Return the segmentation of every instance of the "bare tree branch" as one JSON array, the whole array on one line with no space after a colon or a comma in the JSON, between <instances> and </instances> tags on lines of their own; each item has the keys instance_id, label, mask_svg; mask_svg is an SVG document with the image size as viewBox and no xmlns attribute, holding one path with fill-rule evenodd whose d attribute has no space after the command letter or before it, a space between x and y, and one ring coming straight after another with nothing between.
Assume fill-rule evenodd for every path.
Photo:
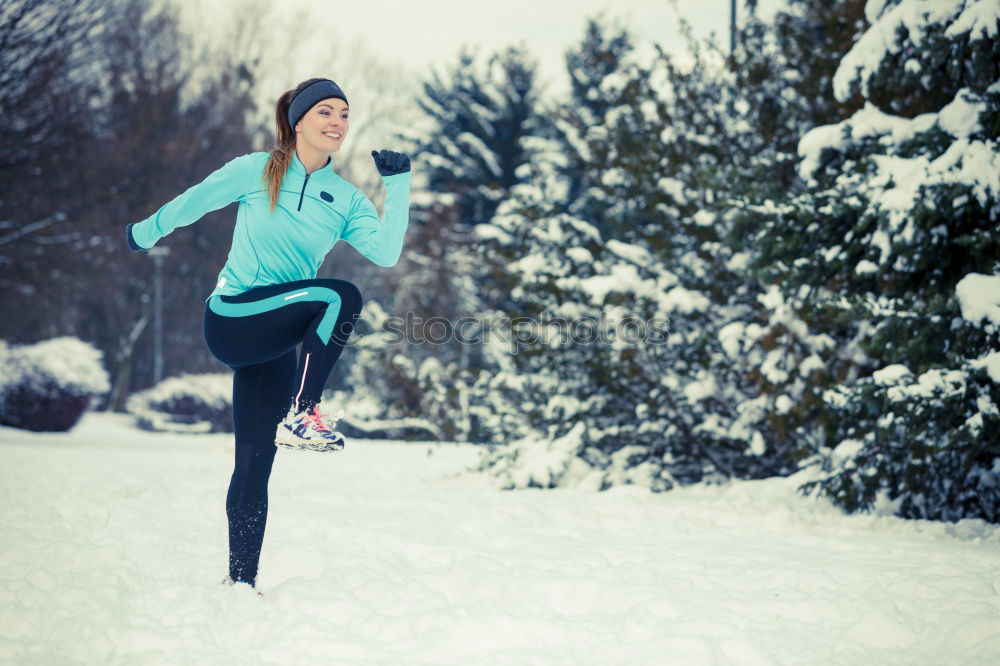
<instances>
[{"instance_id":1,"label":"bare tree branch","mask_svg":"<svg viewBox=\"0 0 1000 666\"><path fill-rule=\"evenodd\" d=\"M57 212L46 218L30 223L19 228L15 231L5 236L0 237L0 245L2 245L13 242L56 223L66 220L66 215L61 212Z\"/></svg>"}]
</instances>

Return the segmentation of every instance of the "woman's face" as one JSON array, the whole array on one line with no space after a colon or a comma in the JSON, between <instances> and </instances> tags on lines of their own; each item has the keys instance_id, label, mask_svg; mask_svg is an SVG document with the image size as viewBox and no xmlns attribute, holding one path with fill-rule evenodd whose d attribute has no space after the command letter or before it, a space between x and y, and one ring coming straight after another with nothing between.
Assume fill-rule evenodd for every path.
<instances>
[{"instance_id":1,"label":"woman's face","mask_svg":"<svg viewBox=\"0 0 1000 666\"><path fill-rule=\"evenodd\" d=\"M297 139L304 142L311 148L320 153L330 154L339 151L349 129L349 109L347 103L337 97L321 101L308 110L296 126Z\"/></svg>"}]
</instances>

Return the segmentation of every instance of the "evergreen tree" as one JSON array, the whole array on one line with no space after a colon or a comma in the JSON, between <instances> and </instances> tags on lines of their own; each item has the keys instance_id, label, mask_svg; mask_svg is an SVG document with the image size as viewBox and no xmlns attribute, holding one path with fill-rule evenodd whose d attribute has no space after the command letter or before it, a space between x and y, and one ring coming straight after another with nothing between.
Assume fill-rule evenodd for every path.
<instances>
[{"instance_id":1,"label":"evergreen tree","mask_svg":"<svg viewBox=\"0 0 1000 666\"><path fill-rule=\"evenodd\" d=\"M454 362L442 361L433 354L419 356L411 352L415 340L406 336L399 319L390 317L378 301L368 300L355 328L350 345L355 361L349 368L348 377L351 393L337 396L348 404L353 416L362 420L387 420L414 425L413 431L425 438L429 432L438 440L469 441L477 438L470 411L472 374Z\"/></svg>"},{"instance_id":2,"label":"evergreen tree","mask_svg":"<svg viewBox=\"0 0 1000 666\"><path fill-rule=\"evenodd\" d=\"M794 294L783 293L767 275L766 245L755 240L764 224L785 201L803 190L806 184L798 175L798 143L803 133L818 123L832 123L860 108L862 101L856 93L838 101L831 94L835 66L865 29L864 2L857 0L793 0L768 23L752 19L741 29L735 54L728 61L734 93L726 102L735 127L723 133L730 138L729 161L717 160L721 182L729 184L715 220L731 265L741 277L733 289L730 303L740 302L739 314L716 332L730 361L715 372L736 375L752 397L737 407L746 420L757 424L768 449L783 451L796 460L806 458L823 445L829 415L823 405L822 394L834 376L846 371L839 359L854 354L849 334L838 338L836 330L810 330L792 304ZM693 114L702 95L684 95L682 100ZM699 85L697 77L689 77L686 88Z\"/></svg>"},{"instance_id":3,"label":"evergreen tree","mask_svg":"<svg viewBox=\"0 0 1000 666\"><path fill-rule=\"evenodd\" d=\"M418 103L432 121L432 126L425 136L413 137L418 144L417 155L427 167L429 191L454 196L459 208L459 223L469 225L487 221L508 189L521 180L517 170L528 161L531 151L529 138L538 132L542 119L538 112L535 82L535 64L523 48L513 47L490 57L482 68L473 55L463 51L457 65L449 71L447 80L436 73L425 85Z\"/></svg>"},{"instance_id":4,"label":"evergreen tree","mask_svg":"<svg viewBox=\"0 0 1000 666\"><path fill-rule=\"evenodd\" d=\"M936 3L869 1L865 10L870 26L839 64L832 89L841 104L859 94L865 105L844 121L811 129L799 143L800 172L809 189L786 204L758 207L768 218L756 241L761 250L758 267L789 322L782 345L797 341L798 353L782 352L779 361L789 369L801 359L824 376L813 384L808 407L824 476L806 489L821 489L848 510L869 509L881 497L902 516L944 519L971 517L1000 520L997 467L1000 390L983 357L1000 343L996 326L987 319L961 316L974 300L955 291L971 274L1000 274L1000 244L995 233L998 214L997 150L1000 110L998 18L995 4L960 0ZM789 410L803 409L807 396L790 395Z\"/></svg>"},{"instance_id":5,"label":"evergreen tree","mask_svg":"<svg viewBox=\"0 0 1000 666\"><path fill-rule=\"evenodd\" d=\"M779 199L800 186L796 171L798 138L809 128L838 121L861 107L860 95L854 95L842 102L831 95L832 78L840 59L851 47L864 30L864 0L789 0L768 23L753 16L739 29L736 51L729 59L729 67L738 95L732 99L731 115L752 128L749 132L741 132L747 144L733 156L738 175L730 180L746 187L746 195L754 200ZM743 243L747 229L737 227L738 243Z\"/></svg>"},{"instance_id":6,"label":"evergreen tree","mask_svg":"<svg viewBox=\"0 0 1000 666\"><path fill-rule=\"evenodd\" d=\"M427 115L427 127L403 135L416 146L415 155L427 177L424 192L415 193L411 216L415 222L399 271L407 278L392 290L392 310L401 316L406 329L405 343L393 345L393 353L385 351L367 361L375 373L397 378L384 392L387 415L433 418L446 438L477 439L485 438L471 415L468 390L482 366L481 349L476 340L481 331L473 316L483 311L481 296L491 290L506 300L509 287L491 289L487 279L477 286L472 281L475 239L471 232L473 225L490 218L511 187L524 179L523 169L534 151L543 122L535 85L535 65L526 51L519 46L496 53L480 64L470 52L462 52L457 65L444 76L436 75L423 84L423 94L416 100Z\"/></svg>"},{"instance_id":7,"label":"evergreen tree","mask_svg":"<svg viewBox=\"0 0 1000 666\"><path fill-rule=\"evenodd\" d=\"M601 488L618 483L640 483L659 490L712 477L751 476L785 470L787 454L768 451L760 433L738 406L752 397L743 379L733 373L717 331L741 314L739 285L742 266L722 242L720 216L726 172L741 139L730 135L733 87L707 57L689 72L682 72L662 53L645 62L627 48L628 38L619 29L591 22L578 52L567 55L572 78L593 82L592 95L579 85L576 94L606 101L598 118L593 104L576 97L560 106L552 154L540 153L532 163L532 182L515 188L491 223L480 228L484 266L507 270L513 300L503 314L531 318L540 336L519 341L508 368L498 373L491 384L525 417L505 434L522 440L516 446L496 451L482 463L516 485L589 484ZM567 339L544 336L549 322L569 328ZM563 180L577 176L587 185L575 188ZM604 64L580 73L580 63ZM546 463L535 470L533 459Z\"/></svg>"},{"instance_id":8,"label":"evergreen tree","mask_svg":"<svg viewBox=\"0 0 1000 666\"><path fill-rule=\"evenodd\" d=\"M515 188L490 225L481 229L484 266L507 269L515 301L505 311L538 319L559 317L669 322L665 337L632 343L609 339L581 344L524 343L491 383L518 408L499 407L525 416L508 435L523 440L486 458L482 464L507 477L510 485L554 485L583 482L602 487L622 482L643 483L659 489L703 479L788 473L810 448L782 427L792 400L765 389L778 384L803 384L794 369L780 367L780 351L744 344L748 336L759 341L779 327L802 328L780 304L780 292L761 290L746 270L755 250L744 239L751 222L731 208L734 198L778 196L789 174L794 143L809 121L808 99L788 83L818 81L821 55L793 66L770 27L754 23L733 62L688 37L696 65L682 69L663 53L651 63L635 59L618 29L591 22L580 50L568 58L572 79L592 81L593 98L612 101L598 118L576 87L575 97L558 108L555 155L541 154L532 162L531 184ZM615 63L615 69L593 67L578 75L580 63ZM587 183L576 187L561 180L567 176ZM800 368L808 375L811 361Z\"/></svg>"},{"instance_id":9,"label":"evergreen tree","mask_svg":"<svg viewBox=\"0 0 1000 666\"><path fill-rule=\"evenodd\" d=\"M625 102L629 91L620 85L622 67L634 48L627 32L619 26L608 24L602 19L591 19L587 22L584 38L580 45L566 53L566 66L570 84L570 99L549 115L555 120L550 130L562 159L554 165L568 187L565 197L570 212L589 218L599 216L606 206L597 206L593 199L583 197L589 189L600 184L600 180L592 180L596 174L590 167L595 158L591 144L596 135L605 130L604 120L607 113Z\"/></svg>"}]
</instances>

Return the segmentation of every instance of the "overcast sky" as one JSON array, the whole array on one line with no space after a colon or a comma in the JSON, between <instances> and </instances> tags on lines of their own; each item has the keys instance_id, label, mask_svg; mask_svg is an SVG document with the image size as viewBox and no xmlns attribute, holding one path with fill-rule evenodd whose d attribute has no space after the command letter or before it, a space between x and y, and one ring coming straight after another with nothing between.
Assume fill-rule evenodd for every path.
<instances>
[{"instance_id":1,"label":"overcast sky","mask_svg":"<svg viewBox=\"0 0 1000 666\"><path fill-rule=\"evenodd\" d=\"M539 75L552 92L567 88L564 71L564 52L582 38L586 19L602 12L608 17L620 19L638 40L653 41L679 56L683 49L678 26L678 13L691 22L696 35L707 37L713 30L722 44L727 44L731 0L676 0L676 10L668 0L509 0L484 2L476 0L356 0L349 2L333 2L322 0L287 0L276 5L290 15L296 8L308 14L310 26L334 39L360 40L366 48L386 62L402 65L422 78L432 67L441 68L453 65L462 45L478 47L484 55L522 41L539 61ZM210 0L176 0L194 12L199 26L204 26L214 3ZM769 16L783 0L761 0L758 13ZM302 67L303 78L315 75L316 68L307 55ZM290 73L292 80L299 75Z\"/></svg>"},{"instance_id":2,"label":"overcast sky","mask_svg":"<svg viewBox=\"0 0 1000 666\"><path fill-rule=\"evenodd\" d=\"M188 30L201 39L218 44L232 21L232 9L245 14L254 2L263 2L272 14L265 21L266 63L258 72L257 101L261 121L270 126L274 101L282 92L311 77L329 77L340 83L352 104L352 140L340 157L348 164L372 147L392 142L399 131L418 131L427 118L416 106L421 84L432 72L454 67L462 46L474 47L483 57L522 42L537 61L536 92L551 101L567 93L569 85L565 70L564 52L581 41L587 19L601 14L626 26L639 47L654 42L683 61L685 48L678 26L678 13L692 25L695 36L707 38L714 30L719 44L728 50L730 0L676 0L676 7L668 0L511 0L484 2L477 0L359 0L348 2L318 0L164 0L179 5ZM759 0L758 15L768 19L786 0ZM737 16L744 18L746 10L740 9Z\"/></svg>"},{"instance_id":3,"label":"overcast sky","mask_svg":"<svg viewBox=\"0 0 1000 666\"><path fill-rule=\"evenodd\" d=\"M333 27L344 26L355 35L369 35L374 48L419 70L454 63L461 45L477 46L490 53L522 40L538 59L542 77L560 87L563 77L563 53L582 38L586 19L604 11L609 17L620 18L638 38L657 42L668 49L679 48L678 12L693 24L696 34L707 36L714 29L722 40L728 40L730 0L678 0L676 11L667 0L497 0L485 2L477 0L361 0L349 3L322 3L311 0L294 0L305 8L329 6ZM327 17L316 16L319 22Z\"/></svg>"}]
</instances>

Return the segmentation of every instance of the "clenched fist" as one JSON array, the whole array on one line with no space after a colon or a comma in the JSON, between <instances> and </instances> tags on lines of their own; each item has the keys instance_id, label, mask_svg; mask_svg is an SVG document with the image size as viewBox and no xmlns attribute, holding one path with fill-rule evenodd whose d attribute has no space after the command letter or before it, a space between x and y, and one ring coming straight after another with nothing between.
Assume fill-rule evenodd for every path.
<instances>
[{"instance_id":1,"label":"clenched fist","mask_svg":"<svg viewBox=\"0 0 1000 666\"><path fill-rule=\"evenodd\" d=\"M377 169L382 177L405 173L410 171L410 159L406 154L387 150L376 151L372 150L371 153Z\"/></svg>"}]
</instances>

